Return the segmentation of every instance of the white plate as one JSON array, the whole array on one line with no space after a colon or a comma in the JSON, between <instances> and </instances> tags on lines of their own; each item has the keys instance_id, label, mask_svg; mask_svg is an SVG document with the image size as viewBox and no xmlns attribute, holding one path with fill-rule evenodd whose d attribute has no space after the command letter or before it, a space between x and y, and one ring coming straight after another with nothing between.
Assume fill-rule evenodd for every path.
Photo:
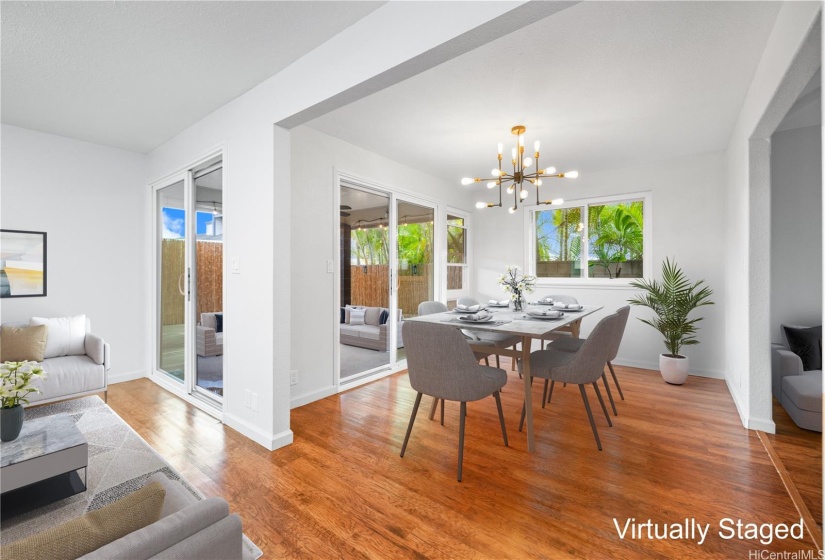
<instances>
[{"instance_id":1,"label":"white plate","mask_svg":"<svg viewBox=\"0 0 825 560\"><path fill-rule=\"evenodd\" d=\"M525 316L529 318L539 319L544 320L558 320L563 318L564 317L564 313L563 312L559 314L561 315L555 316L549 316L526 314Z\"/></svg>"},{"instance_id":2,"label":"white plate","mask_svg":"<svg viewBox=\"0 0 825 560\"><path fill-rule=\"evenodd\" d=\"M578 312L583 310L583 307L580 307L575 309L567 308L555 308L558 309L559 311L574 312Z\"/></svg>"},{"instance_id":3,"label":"white plate","mask_svg":"<svg viewBox=\"0 0 825 560\"><path fill-rule=\"evenodd\" d=\"M488 302L487 307L500 308L508 308L509 306L509 304L493 304L489 303Z\"/></svg>"},{"instance_id":4,"label":"white plate","mask_svg":"<svg viewBox=\"0 0 825 560\"><path fill-rule=\"evenodd\" d=\"M550 306L555 305L555 302L550 302L536 301L535 304L538 305L543 305Z\"/></svg>"},{"instance_id":5,"label":"white plate","mask_svg":"<svg viewBox=\"0 0 825 560\"><path fill-rule=\"evenodd\" d=\"M458 314L466 314L464 315L471 314L475 314L481 311L486 309L486 307L483 307L475 311L460 310L456 308L453 309L452 312Z\"/></svg>"},{"instance_id":6,"label":"white plate","mask_svg":"<svg viewBox=\"0 0 825 560\"><path fill-rule=\"evenodd\" d=\"M478 320L474 320L467 318L463 317L459 317L459 321L460 320L469 324L475 323L479 324L486 323L490 322L494 320L493 316L487 317L489 318Z\"/></svg>"}]
</instances>

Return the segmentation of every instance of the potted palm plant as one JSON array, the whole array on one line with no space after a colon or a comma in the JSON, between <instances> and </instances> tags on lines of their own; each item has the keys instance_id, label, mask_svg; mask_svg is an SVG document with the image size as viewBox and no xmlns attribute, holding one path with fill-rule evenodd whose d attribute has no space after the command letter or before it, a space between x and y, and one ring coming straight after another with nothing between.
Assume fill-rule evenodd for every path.
<instances>
[{"instance_id":1,"label":"potted palm plant","mask_svg":"<svg viewBox=\"0 0 825 560\"><path fill-rule=\"evenodd\" d=\"M656 313L656 318L652 320L640 318L642 322L653 327L663 335L667 353L660 355L659 362L661 374L667 383L679 385L683 384L687 378L689 367L688 358L680 354L682 347L700 343L695 337L697 329L696 325L703 317L688 318L689 314L698 307L713 304L710 298L713 292L708 286L702 287L703 279L691 284L674 260L666 259L662 265L662 281L640 279L629 284L644 291L635 297L628 300L631 305L648 307Z\"/></svg>"}]
</instances>

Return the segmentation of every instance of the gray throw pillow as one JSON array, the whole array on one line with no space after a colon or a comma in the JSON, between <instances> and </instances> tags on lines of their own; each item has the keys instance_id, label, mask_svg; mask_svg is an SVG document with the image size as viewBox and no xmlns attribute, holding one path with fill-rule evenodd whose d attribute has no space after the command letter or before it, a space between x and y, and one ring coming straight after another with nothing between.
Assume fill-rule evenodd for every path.
<instances>
[{"instance_id":1,"label":"gray throw pillow","mask_svg":"<svg viewBox=\"0 0 825 560\"><path fill-rule=\"evenodd\" d=\"M821 347L822 331L822 326L807 328L797 328L783 325L786 339L792 352L799 356L802 361L803 371L818 370L822 370L822 351Z\"/></svg>"}]
</instances>

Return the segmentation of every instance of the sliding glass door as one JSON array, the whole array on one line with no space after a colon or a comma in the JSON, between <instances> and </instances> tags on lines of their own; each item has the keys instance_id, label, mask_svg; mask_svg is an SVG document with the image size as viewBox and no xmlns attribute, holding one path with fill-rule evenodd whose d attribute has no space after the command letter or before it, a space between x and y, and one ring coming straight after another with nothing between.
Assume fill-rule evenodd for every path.
<instances>
[{"instance_id":1,"label":"sliding glass door","mask_svg":"<svg viewBox=\"0 0 825 560\"><path fill-rule=\"evenodd\" d=\"M343 181L340 187L339 229L340 243L340 303L337 348L339 368L339 382L344 385L393 370L405 357L403 338L400 328L404 317L416 316L420 302L434 299L437 272L434 266L434 226L436 210L434 205L387 191Z\"/></svg>"},{"instance_id":2,"label":"sliding glass door","mask_svg":"<svg viewBox=\"0 0 825 560\"><path fill-rule=\"evenodd\" d=\"M156 305L155 328L156 332L155 373L159 382L182 395L193 396L208 404L220 406L223 395L224 364L223 359L224 338L223 317L223 198L222 163L219 158L214 158L155 186L155 293Z\"/></svg>"}]
</instances>

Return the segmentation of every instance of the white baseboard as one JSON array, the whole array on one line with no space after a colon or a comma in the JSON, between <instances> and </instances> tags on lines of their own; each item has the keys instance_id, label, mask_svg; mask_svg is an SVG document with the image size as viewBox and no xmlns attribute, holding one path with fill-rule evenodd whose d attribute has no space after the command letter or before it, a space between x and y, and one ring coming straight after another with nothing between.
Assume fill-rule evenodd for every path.
<instances>
[{"instance_id":1,"label":"white baseboard","mask_svg":"<svg viewBox=\"0 0 825 560\"><path fill-rule=\"evenodd\" d=\"M738 393L734 389L731 384L730 379L726 378L725 380L729 393L731 396L740 418L743 427L748 427L748 423L747 418L744 412L738 397Z\"/></svg>"},{"instance_id":2,"label":"white baseboard","mask_svg":"<svg viewBox=\"0 0 825 560\"><path fill-rule=\"evenodd\" d=\"M338 393L338 389L336 386L332 385L319 390L293 397L290 402L290 409L293 409L327 397Z\"/></svg>"},{"instance_id":3,"label":"white baseboard","mask_svg":"<svg viewBox=\"0 0 825 560\"><path fill-rule=\"evenodd\" d=\"M271 451L272 451L290 444L293 442L293 433L290 429L276 434L269 434L246 421L232 414L224 413L222 419L223 423Z\"/></svg>"},{"instance_id":4,"label":"white baseboard","mask_svg":"<svg viewBox=\"0 0 825 560\"><path fill-rule=\"evenodd\" d=\"M776 434L776 426L773 420L769 419L749 418L747 426L749 429L758 430L768 433L772 434Z\"/></svg>"},{"instance_id":5,"label":"white baseboard","mask_svg":"<svg viewBox=\"0 0 825 560\"><path fill-rule=\"evenodd\" d=\"M658 372L659 370L659 366L658 362L637 361L635 360L617 359L612 362L613 364L644 369L649 369ZM718 371L695 368L691 365L689 375L697 376L716 379L725 379L724 373Z\"/></svg>"},{"instance_id":6,"label":"white baseboard","mask_svg":"<svg viewBox=\"0 0 825 560\"><path fill-rule=\"evenodd\" d=\"M115 374L114 375L110 374L108 377L108 384L110 385L130 381L147 377L149 377L145 371L138 371L134 372L131 372Z\"/></svg>"}]
</instances>

